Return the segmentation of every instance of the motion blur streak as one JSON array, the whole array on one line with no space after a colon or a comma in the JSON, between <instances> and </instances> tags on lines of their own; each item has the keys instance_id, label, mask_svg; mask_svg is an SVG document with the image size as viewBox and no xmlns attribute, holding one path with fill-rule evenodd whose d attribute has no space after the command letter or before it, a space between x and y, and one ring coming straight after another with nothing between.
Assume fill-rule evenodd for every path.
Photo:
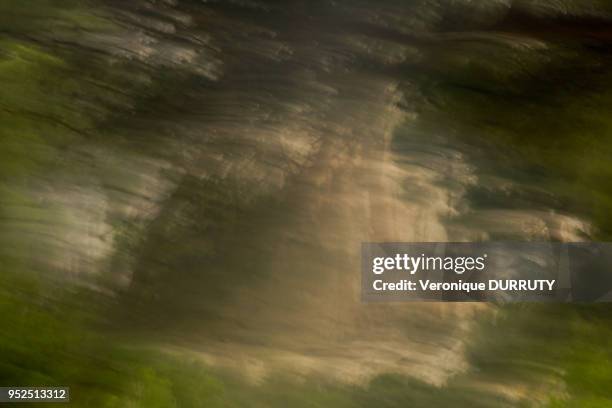
<instances>
[{"instance_id":1,"label":"motion blur streak","mask_svg":"<svg viewBox=\"0 0 612 408\"><path fill-rule=\"evenodd\" d=\"M0 340L0 384L71 385L74 406L213 407L612 406L612 317L610 306L447 304L368 304L360 302L360 243L370 241L481 241L485 240L572 241L612 239L612 138L611 3L592 0L518 0L514 1L426 0L201 1L191 0L58 0L22 1L0 0L0 266L0 310L7 319Z\"/></svg>"}]
</instances>

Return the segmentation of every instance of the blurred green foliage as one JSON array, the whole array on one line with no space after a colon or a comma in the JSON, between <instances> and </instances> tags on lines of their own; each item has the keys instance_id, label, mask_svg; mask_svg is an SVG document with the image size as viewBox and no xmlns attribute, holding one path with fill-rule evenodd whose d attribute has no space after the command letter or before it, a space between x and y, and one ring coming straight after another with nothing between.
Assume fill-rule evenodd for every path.
<instances>
[{"instance_id":1,"label":"blurred green foliage","mask_svg":"<svg viewBox=\"0 0 612 408\"><path fill-rule=\"evenodd\" d=\"M455 39L441 45L423 47L424 61L407 69L411 77L417 77L421 103L418 109L419 117L411 126L416 131L426 134L442 135L456 141L473 165L478 166L480 177L492 176L494 181L500 176L517 183L531 195L530 209L551 208L570 214L577 214L592 222L595 228L593 239L608 240L612 238L612 168L612 121L609 112L612 107L612 76L607 68L611 62L608 53L592 44L587 31L584 38L551 35L546 46L517 34L515 38L503 36L483 44L476 39ZM473 189L495 190L497 186L484 184ZM474 206L487 206L487 202L477 201ZM506 205L514 205L514 200L506 200ZM543 193L550 198L541 202ZM497 201L492 205L503 206L503 202Z\"/></svg>"}]
</instances>

